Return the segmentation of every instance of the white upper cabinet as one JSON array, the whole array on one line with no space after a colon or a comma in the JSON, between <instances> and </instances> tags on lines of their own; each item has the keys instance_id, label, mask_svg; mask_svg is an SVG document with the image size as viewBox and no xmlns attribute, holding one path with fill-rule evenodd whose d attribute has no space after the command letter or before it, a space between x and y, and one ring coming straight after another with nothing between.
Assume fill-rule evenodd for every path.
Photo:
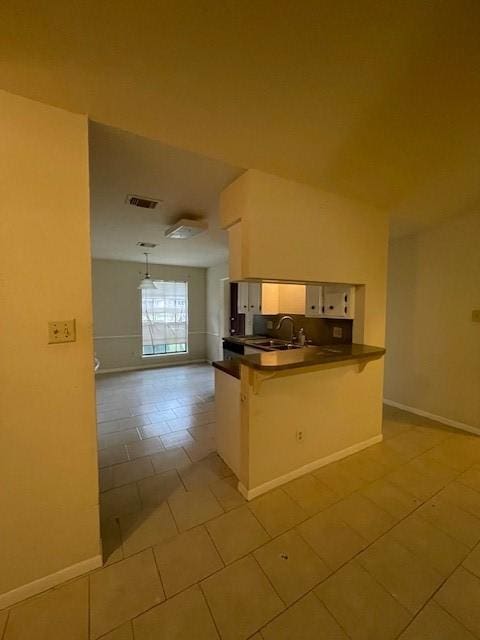
<instances>
[{"instance_id":1,"label":"white upper cabinet","mask_svg":"<svg viewBox=\"0 0 480 640\"><path fill-rule=\"evenodd\" d=\"M318 285L306 285L305 290L305 317L321 317L323 313L322 309L323 305L323 295L322 286Z\"/></svg>"},{"instance_id":2,"label":"white upper cabinet","mask_svg":"<svg viewBox=\"0 0 480 640\"><path fill-rule=\"evenodd\" d=\"M238 282L238 304L237 302L238 313L246 314L247 313L257 314L261 313L261 283Z\"/></svg>"},{"instance_id":3,"label":"white upper cabinet","mask_svg":"<svg viewBox=\"0 0 480 640\"><path fill-rule=\"evenodd\" d=\"M323 317L353 319L355 311L355 287L347 285L325 285L323 288Z\"/></svg>"},{"instance_id":4,"label":"white upper cabinet","mask_svg":"<svg viewBox=\"0 0 480 640\"><path fill-rule=\"evenodd\" d=\"M248 313L249 309L249 283L245 282L238 282L238 295L237 306L238 312L243 314Z\"/></svg>"},{"instance_id":5,"label":"white upper cabinet","mask_svg":"<svg viewBox=\"0 0 480 640\"><path fill-rule=\"evenodd\" d=\"M257 314L261 313L262 306L261 297L261 283L248 283L248 309L250 313Z\"/></svg>"}]
</instances>

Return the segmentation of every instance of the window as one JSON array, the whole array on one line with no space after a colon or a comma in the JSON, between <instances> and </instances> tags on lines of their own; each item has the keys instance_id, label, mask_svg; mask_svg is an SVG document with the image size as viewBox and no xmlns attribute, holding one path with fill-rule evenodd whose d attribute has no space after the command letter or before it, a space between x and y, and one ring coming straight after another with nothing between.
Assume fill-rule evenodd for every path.
<instances>
[{"instance_id":1,"label":"window","mask_svg":"<svg viewBox=\"0 0 480 640\"><path fill-rule=\"evenodd\" d=\"M142 296L142 355L147 356L187 352L188 348L188 287L186 282L175 282L155 281L156 288L141 290Z\"/></svg>"}]
</instances>

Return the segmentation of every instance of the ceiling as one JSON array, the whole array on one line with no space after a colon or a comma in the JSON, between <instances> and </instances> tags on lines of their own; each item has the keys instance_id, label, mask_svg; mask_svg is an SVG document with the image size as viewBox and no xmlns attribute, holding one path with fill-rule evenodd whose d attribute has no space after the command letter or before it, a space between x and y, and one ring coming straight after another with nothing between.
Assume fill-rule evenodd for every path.
<instances>
[{"instance_id":1,"label":"ceiling","mask_svg":"<svg viewBox=\"0 0 480 640\"><path fill-rule=\"evenodd\" d=\"M4 0L0 6L0 85L7 90L77 112L90 114L91 119L241 167L250 167L308 183L385 208L391 215L394 235L410 233L477 205L480 195L480 8L479 0L335 0L263 0L252 2L135 2L104 3L92 0L73 3L56 0Z\"/></svg>"},{"instance_id":2,"label":"ceiling","mask_svg":"<svg viewBox=\"0 0 480 640\"><path fill-rule=\"evenodd\" d=\"M92 255L96 258L136 261L143 260L143 252L148 250L150 261L154 263L207 267L228 260L227 233L219 228L218 215L219 193L241 173L242 169L155 141L103 125L91 121L89 128ZM163 232L180 217L201 218L208 220L208 231L187 240L166 239ZM153 210L132 206L124 202L128 193L161 200L160 204ZM139 240L157 244L153 249L137 247Z\"/></svg>"}]
</instances>

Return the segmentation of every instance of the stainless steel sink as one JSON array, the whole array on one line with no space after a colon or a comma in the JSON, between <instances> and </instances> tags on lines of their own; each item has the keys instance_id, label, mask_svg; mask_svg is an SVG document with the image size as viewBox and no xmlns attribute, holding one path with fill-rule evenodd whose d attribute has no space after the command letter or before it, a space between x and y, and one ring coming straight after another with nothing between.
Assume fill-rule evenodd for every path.
<instances>
[{"instance_id":1,"label":"stainless steel sink","mask_svg":"<svg viewBox=\"0 0 480 640\"><path fill-rule=\"evenodd\" d=\"M251 345L256 346L269 348L275 350L288 350L301 348L301 346L290 343L284 341L276 340L269 340L262 342L255 342L255 345Z\"/></svg>"}]
</instances>

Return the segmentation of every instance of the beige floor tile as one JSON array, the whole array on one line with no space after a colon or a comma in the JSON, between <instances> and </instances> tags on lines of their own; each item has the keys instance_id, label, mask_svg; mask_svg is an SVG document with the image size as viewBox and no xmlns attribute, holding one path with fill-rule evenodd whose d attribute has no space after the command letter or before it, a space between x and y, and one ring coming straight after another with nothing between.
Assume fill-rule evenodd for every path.
<instances>
[{"instance_id":1,"label":"beige floor tile","mask_svg":"<svg viewBox=\"0 0 480 640\"><path fill-rule=\"evenodd\" d=\"M249 556L238 561L203 581L201 585L220 633L223 640L244 640L253 634L284 609L284 605L254 559Z\"/></svg>"},{"instance_id":2,"label":"beige floor tile","mask_svg":"<svg viewBox=\"0 0 480 640\"><path fill-rule=\"evenodd\" d=\"M393 640L407 624L411 615L371 576L355 562L350 562L315 589L315 594L324 602L328 609L353 640Z\"/></svg>"},{"instance_id":3,"label":"beige floor tile","mask_svg":"<svg viewBox=\"0 0 480 640\"><path fill-rule=\"evenodd\" d=\"M348 640L347 636L323 604L314 594L310 593L304 597L276 618L261 630L264 640Z\"/></svg>"},{"instance_id":4,"label":"beige floor tile","mask_svg":"<svg viewBox=\"0 0 480 640\"><path fill-rule=\"evenodd\" d=\"M404 465L385 476L385 480L393 484L408 493L414 496L421 501L426 501L436 493L444 486L444 482L430 478L422 474L412 466Z\"/></svg>"},{"instance_id":5,"label":"beige floor tile","mask_svg":"<svg viewBox=\"0 0 480 640\"><path fill-rule=\"evenodd\" d=\"M147 510L143 510L130 515L120 517L119 521L122 538L124 555L126 557L173 537L177 534L177 529L169 508L166 502L161 505Z\"/></svg>"},{"instance_id":6,"label":"beige floor tile","mask_svg":"<svg viewBox=\"0 0 480 640\"><path fill-rule=\"evenodd\" d=\"M116 517L134 512L139 510L141 506L136 484L135 483L116 488L100 494L100 514L102 519Z\"/></svg>"},{"instance_id":7,"label":"beige floor tile","mask_svg":"<svg viewBox=\"0 0 480 640\"><path fill-rule=\"evenodd\" d=\"M121 445L121 446L107 448L99 451L98 453L99 467L101 468L124 462L128 461L128 455L125 446Z\"/></svg>"},{"instance_id":8,"label":"beige floor tile","mask_svg":"<svg viewBox=\"0 0 480 640\"><path fill-rule=\"evenodd\" d=\"M147 439L132 443L126 445L127 452L131 460L152 454L157 453L160 451L164 450L163 444L159 437L153 437Z\"/></svg>"},{"instance_id":9,"label":"beige floor tile","mask_svg":"<svg viewBox=\"0 0 480 640\"><path fill-rule=\"evenodd\" d=\"M371 446L364 450L363 455L376 462L382 463L382 464L387 466L392 470L403 464L407 461L407 457L396 452L386 444L386 440L377 444Z\"/></svg>"},{"instance_id":10,"label":"beige floor tile","mask_svg":"<svg viewBox=\"0 0 480 640\"><path fill-rule=\"evenodd\" d=\"M366 484L365 480L353 474L341 465L341 461L324 466L313 473L314 477L319 480L338 497L344 497L359 489Z\"/></svg>"},{"instance_id":11,"label":"beige floor tile","mask_svg":"<svg viewBox=\"0 0 480 640\"><path fill-rule=\"evenodd\" d=\"M329 575L330 571L325 564L297 532L293 530L283 534L254 552L255 557L273 585L276 591L287 605L291 604L310 590Z\"/></svg>"},{"instance_id":12,"label":"beige floor tile","mask_svg":"<svg viewBox=\"0 0 480 640\"><path fill-rule=\"evenodd\" d=\"M214 518L222 514L223 510L213 494L208 490L196 490L187 492L177 492L168 499L169 504L178 527L179 531L183 531L187 530Z\"/></svg>"},{"instance_id":13,"label":"beige floor tile","mask_svg":"<svg viewBox=\"0 0 480 640\"><path fill-rule=\"evenodd\" d=\"M406 608L413 614L419 610L441 584L443 579L440 573L431 568L420 556L415 555L388 535L372 545L357 557L358 562Z\"/></svg>"},{"instance_id":14,"label":"beige floor tile","mask_svg":"<svg viewBox=\"0 0 480 640\"><path fill-rule=\"evenodd\" d=\"M268 533L273 536L277 535L286 531L306 519L307 515L294 500L281 489L276 489L263 495L249 503L249 507Z\"/></svg>"},{"instance_id":15,"label":"beige floor tile","mask_svg":"<svg viewBox=\"0 0 480 640\"><path fill-rule=\"evenodd\" d=\"M107 467L99 469L99 488L101 492L114 488L113 479L113 467Z\"/></svg>"},{"instance_id":16,"label":"beige floor tile","mask_svg":"<svg viewBox=\"0 0 480 640\"><path fill-rule=\"evenodd\" d=\"M366 547L368 543L354 530L334 514L330 508L306 521L297 527L299 532L315 551L325 562L331 570L335 570L348 561Z\"/></svg>"},{"instance_id":17,"label":"beige floor tile","mask_svg":"<svg viewBox=\"0 0 480 640\"><path fill-rule=\"evenodd\" d=\"M480 493L463 484L456 482L451 482L444 490L439 493L439 498L444 499L453 504L479 518L480 518Z\"/></svg>"},{"instance_id":18,"label":"beige floor tile","mask_svg":"<svg viewBox=\"0 0 480 640\"><path fill-rule=\"evenodd\" d=\"M474 640L474 636L469 631L435 602L435 601L431 600L408 627L404 633L400 636L399 640Z\"/></svg>"},{"instance_id":19,"label":"beige floor tile","mask_svg":"<svg viewBox=\"0 0 480 640\"><path fill-rule=\"evenodd\" d=\"M196 462L178 470L183 483L188 490L193 490L207 487L218 480L223 478L223 475L219 469L208 459Z\"/></svg>"},{"instance_id":20,"label":"beige floor tile","mask_svg":"<svg viewBox=\"0 0 480 640\"><path fill-rule=\"evenodd\" d=\"M182 448L177 448L175 449L170 449L151 456L151 460L155 471L155 473L160 473L174 469L179 469L190 466L191 462L185 452Z\"/></svg>"},{"instance_id":21,"label":"beige floor tile","mask_svg":"<svg viewBox=\"0 0 480 640\"><path fill-rule=\"evenodd\" d=\"M202 460L215 451L216 451L216 444L215 439L210 435L208 439L206 438L200 442L196 440L193 444L189 445L185 445L184 448L192 462L197 462Z\"/></svg>"},{"instance_id":22,"label":"beige floor tile","mask_svg":"<svg viewBox=\"0 0 480 640\"><path fill-rule=\"evenodd\" d=\"M125 445L129 443L138 442L140 439L140 437L137 429L130 429L124 431L116 432L101 436L98 438L99 449L103 449L116 446Z\"/></svg>"},{"instance_id":23,"label":"beige floor tile","mask_svg":"<svg viewBox=\"0 0 480 640\"><path fill-rule=\"evenodd\" d=\"M134 429L150 423L148 416L136 416L105 422L99 423L98 427L98 431L102 436L112 432L125 431L129 429Z\"/></svg>"},{"instance_id":24,"label":"beige floor tile","mask_svg":"<svg viewBox=\"0 0 480 640\"><path fill-rule=\"evenodd\" d=\"M476 491L480 492L480 466L476 465L466 471L457 478L457 481L468 486Z\"/></svg>"},{"instance_id":25,"label":"beige floor tile","mask_svg":"<svg viewBox=\"0 0 480 640\"><path fill-rule=\"evenodd\" d=\"M166 434L171 433L171 430L166 421L162 422L158 422L143 426L138 429L142 438L145 439L152 437L159 436Z\"/></svg>"},{"instance_id":26,"label":"beige floor tile","mask_svg":"<svg viewBox=\"0 0 480 640\"><path fill-rule=\"evenodd\" d=\"M187 417L202 413L209 412L209 415L214 408L212 403L199 403L197 404L187 405L173 409L174 417L178 418Z\"/></svg>"},{"instance_id":27,"label":"beige floor tile","mask_svg":"<svg viewBox=\"0 0 480 640\"><path fill-rule=\"evenodd\" d=\"M244 505L246 501L237 489L238 480L233 475L216 481L210 485L210 489L225 510L227 511L235 508Z\"/></svg>"},{"instance_id":28,"label":"beige floor tile","mask_svg":"<svg viewBox=\"0 0 480 640\"><path fill-rule=\"evenodd\" d=\"M247 554L265 543L269 540L269 536L256 518L246 506L242 506L227 513L207 523L206 526L224 562L228 564Z\"/></svg>"},{"instance_id":29,"label":"beige floor tile","mask_svg":"<svg viewBox=\"0 0 480 640\"><path fill-rule=\"evenodd\" d=\"M360 493L366 497L379 507L390 514L393 518L398 519L403 518L419 506L422 501L407 493L398 487L385 480L381 479L361 489Z\"/></svg>"},{"instance_id":30,"label":"beige floor tile","mask_svg":"<svg viewBox=\"0 0 480 640\"><path fill-rule=\"evenodd\" d=\"M132 416L142 415L152 413L154 413L158 411L156 404L157 403L151 402L149 403L145 403L129 407L129 415Z\"/></svg>"},{"instance_id":31,"label":"beige floor tile","mask_svg":"<svg viewBox=\"0 0 480 640\"><path fill-rule=\"evenodd\" d=\"M388 418L384 418L382 426L382 431L385 439L387 439L398 436L403 434L407 431L413 427L408 426L400 422Z\"/></svg>"},{"instance_id":32,"label":"beige floor tile","mask_svg":"<svg viewBox=\"0 0 480 640\"><path fill-rule=\"evenodd\" d=\"M424 434L411 430L407 431L407 432L393 438L388 439L385 444L397 453L408 458L412 458L421 454L430 449L434 446L429 437Z\"/></svg>"},{"instance_id":33,"label":"beige floor tile","mask_svg":"<svg viewBox=\"0 0 480 640\"><path fill-rule=\"evenodd\" d=\"M390 466L376 459L369 454L368 449L364 450L339 461L338 466L351 475L357 477L366 482L372 482L384 476L391 470Z\"/></svg>"},{"instance_id":34,"label":"beige floor tile","mask_svg":"<svg viewBox=\"0 0 480 640\"><path fill-rule=\"evenodd\" d=\"M203 527L198 527L176 536L170 540L154 547L155 555L162 582L168 598L221 569L224 565L209 535Z\"/></svg>"},{"instance_id":35,"label":"beige floor tile","mask_svg":"<svg viewBox=\"0 0 480 640\"><path fill-rule=\"evenodd\" d=\"M121 536L119 525L117 519L111 519L101 522L101 537L103 562L104 566L123 559L123 552Z\"/></svg>"},{"instance_id":36,"label":"beige floor tile","mask_svg":"<svg viewBox=\"0 0 480 640\"><path fill-rule=\"evenodd\" d=\"M121 561L92 574L90 578L90 620L91 638L95 639L117 627L164 600L164 595L156 567L152 550L147 550L141 553Z\"/></svg>"},{"instance_id":37,"label":"beige floor tile","mask_svg":"<svg viewBox=\"0 0 480 640\"><path fill-rule=\"evenodd\" d=\"M177 491L184 491L183 485L176 470L172 470L164 473L154 475L140 480L137 484L140 498L144 509L154 507L163 503Z\"/></svg>"},{"instance_id":38,"label":"beige floor tile","mask_svg":"<svg viewBox=\"0 0 480 640\"><path fill-rule=\"evenodd\" d=\"M417 457L410 461L405 467L414 469L424 476L432 480L445 485L452 481L458 474L458 472L445 465L440 463L429 456L429 451L427 453Z\"/></svg>"},{"instance_id":39,"label":"beige floor tile","mask_svg":"<svg viewBox=\"0 0 480 640\"><path fill-rule=\"evenodd\" d=\"M480 578L480 544L475 547L465 559L463 563L463 566L476 575Z\"/></svg>"},{"instance_id":40,"label":"beige floor tile","mask_svg":"<svg viewBox=\"0 0 480 640\"><path fill-rule=\"evenodd\" d=\"M334 493L319 481L312 474L306 474L284 485L282 488L293 500L295 500L306 513L311 516L326 508L336 502L338 498Z\"/></svg>"},{"instance_id":41,"label":"beige floor tile","mask_svg":"<svg viewBox=\"0 0 480 640\"><path fill-rule=\"evenodd\" d=\"M116 465L112 467L113 477L113 483L115 487L117 487L131 483L154 474L154 470L150 458L145 457Z\"/></svg>"},{"instance_id":42,"label":"beige floor tile","mask_svg":"<svg viewBox=\"0 0 480 640\"><path fill-rule=\"evenodd\" d=\"M109 633L101 637L101 640L134 640L133 633L132 624L133 623L129 622Z\"/></svg>"},{"instance_id":43,"label":"beige floor tile","mask_svg":"<svg viewBox=\"0 0 480 640\"><path fill-rule=\"evenodd\" d=\"M372 542L393 526L396 521L392 516L367 498L359 493L353 493L331 507L331 512L337 516L361 535L367 542Z\"/></svg>"},{"instance_id":44,"label":"beige floor tile","mask_svg":"<svg viewBox=\"0 0 480 640\"><path fill-rule=\"evenodd\" d=\"M173 448L177 448L189 445L193 445L195 442L194 440L187 430L183 430L167 434L161 435L162 443L166 449Z\"/></svg>"},{"instance_id":45,"label":"beige floor tile","mask_svg":"<svg viewBox=\"0 0 480 640\"><path fill-rule=\"evenodd\" d=\"M446 577L462 562L469 552L469 548L451 537L426 520L414 515L410 515L391 530L389 534L402 545L426 561L432 567L441 574Z\"/></svg>"},{"instance_id":46,"label":"beige floor tile","mask_svg":"<svg viewBox=\"0 0 480 640\"><path fill-rule=\"evenodd\" d=\"M448 612L476 636L480 636L480 578L460 567L446 582L435 596L435 600Z\"/></svg>"},{"instance_id":47,"label":"beige floor tile","mask_svg":"<svg viewBox=\"0 0 480 640\"><path fill-rule=\"evenodd\" d=\"M4 640L50 640L64 638L70 640L88 640L88 578L82 578L48 591L37 597L28 600L11 609L6 628Z\"/></svg>"},{"instance_id":48,"label":"beige floor tile","mask_svg":"<svg viewBox=\"0 0 480 640\"><path fill-rule=\"evenodd\" d=\"M480 539L480 519L444 499L438 495L428 501L415 513L420 517L425 519L455 539L470 547L472 547L478 543Z\"/></svg>"},{"instance_id":49,"label":"beige floor tile","mask_svg":"<svg viewBox=\"0 0 480 640\"><path fill-rule=\"evenodd\" d=\"M193 587L147 612L134 620L135 640L219 640L218 634L203 595L198 587Z\"/></svg>"},{"instance_id":50,"label":"beige floor tile","mask_svg":"<svg viewBox=\"0 0 480 640\"><path fill-rule=\"evenodd\" d=\"M479 461L479 455L473 439L467 438L460 435L456 435L438 445L429 452L429 457L444 465L460 472L464 471L475 463Z\"/></svg>"}]
</instances>

